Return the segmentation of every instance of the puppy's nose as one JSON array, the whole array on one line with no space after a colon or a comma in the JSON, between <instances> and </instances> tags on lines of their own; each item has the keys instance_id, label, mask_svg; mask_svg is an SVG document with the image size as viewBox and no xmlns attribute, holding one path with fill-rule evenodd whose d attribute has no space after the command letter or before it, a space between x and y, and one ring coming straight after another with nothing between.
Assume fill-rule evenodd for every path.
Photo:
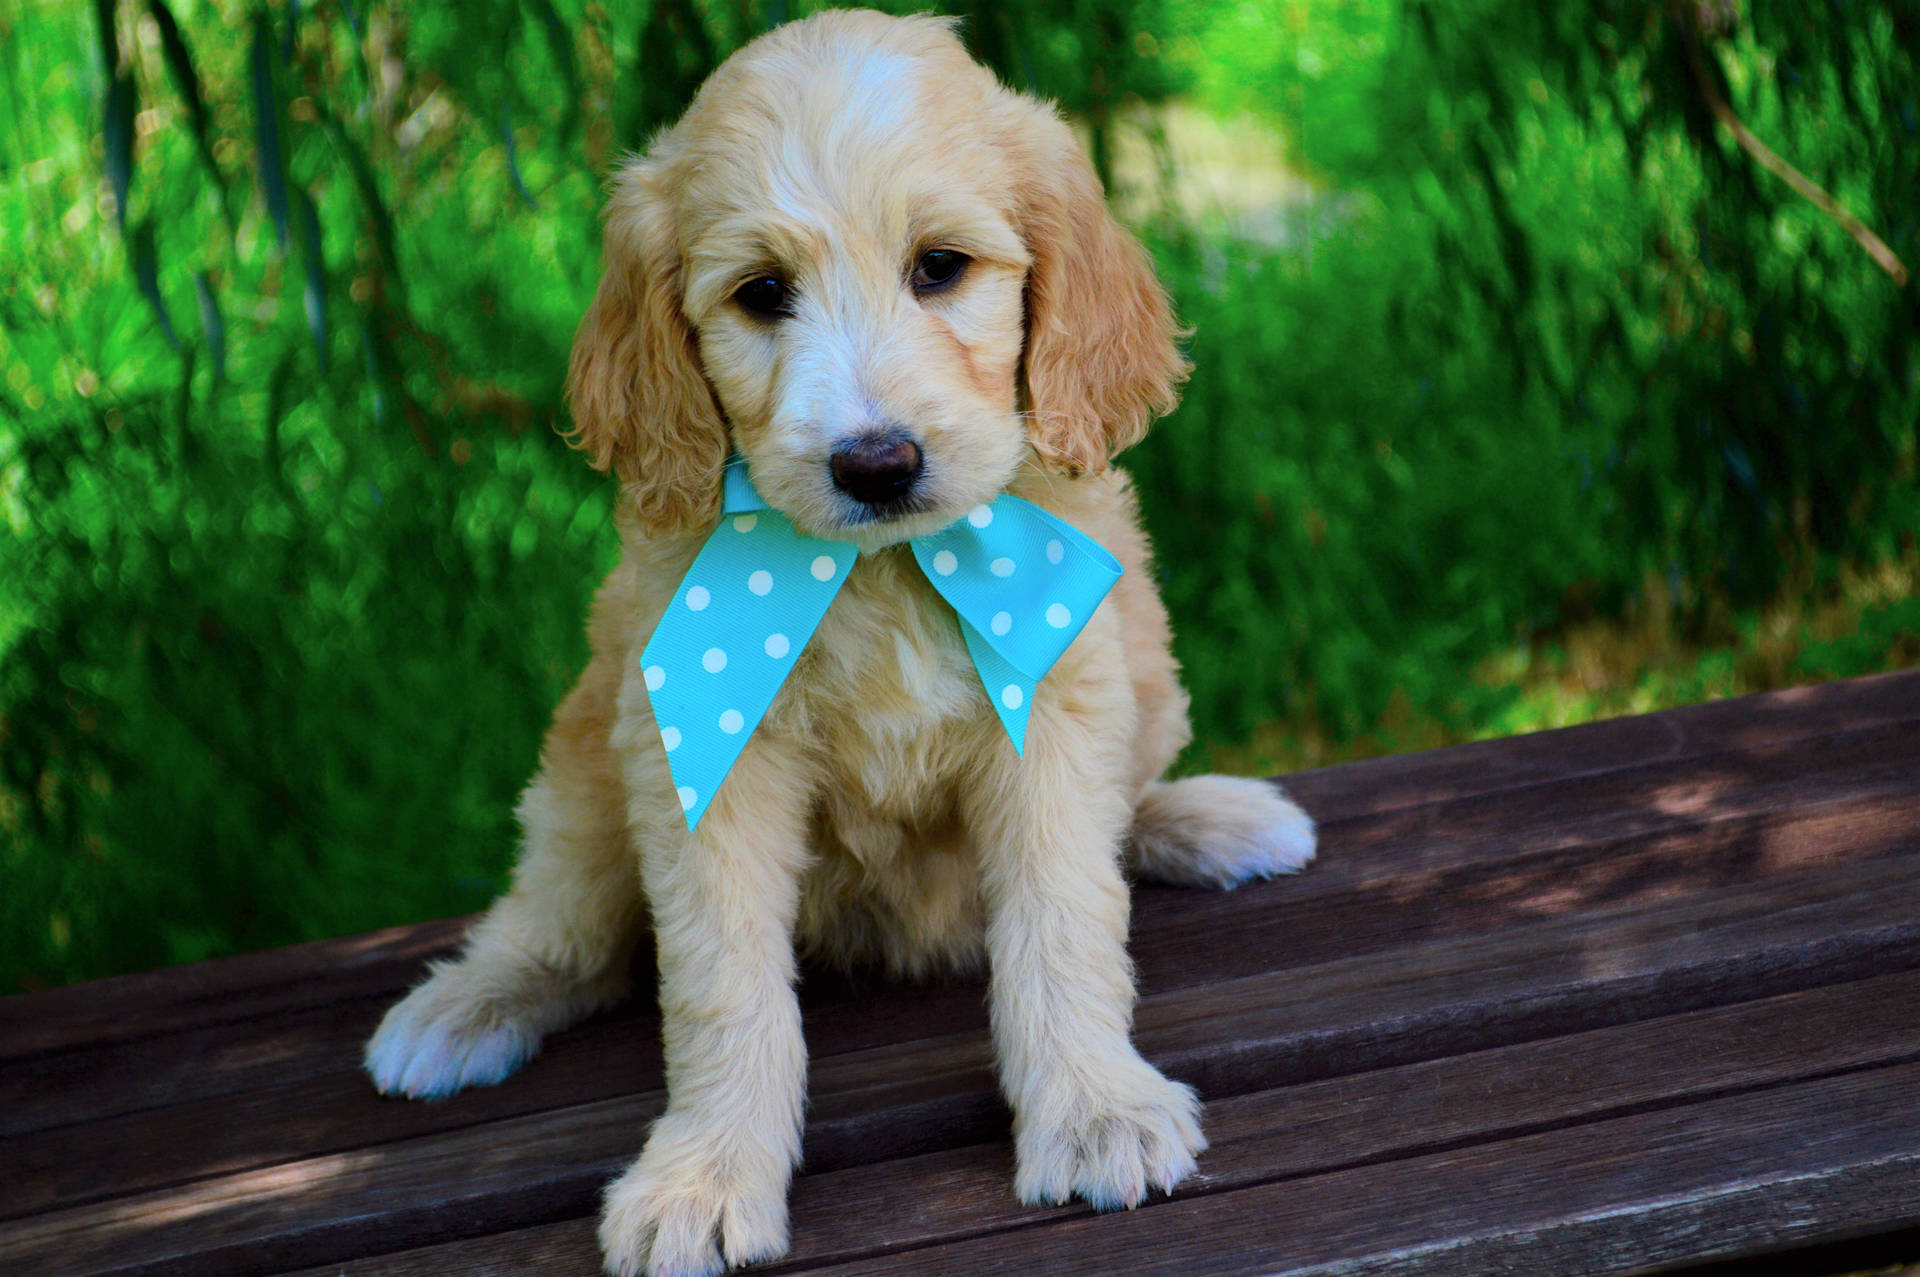
<instances>
[{"instance_id":1,"label":"puppy's nose","mask_svg":"<svg viewBox=\"0 0 1920 1277\"><path fill-rule=\"evenodd\" d=\"M921 448L912 440L896 434L858 438L842 444L831 455L830 470L836 487L864 505L883 505L904 497L912 488L924 466Z\"/></svg>"}]
</instances>

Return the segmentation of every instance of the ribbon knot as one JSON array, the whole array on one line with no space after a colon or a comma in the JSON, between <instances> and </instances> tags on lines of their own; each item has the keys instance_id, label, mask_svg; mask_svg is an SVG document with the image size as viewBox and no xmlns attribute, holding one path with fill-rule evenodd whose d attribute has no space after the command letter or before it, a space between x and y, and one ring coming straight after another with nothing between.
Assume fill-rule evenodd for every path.
<instances>
[{"instance_id":1,"label":"ribbon knot","mask_svg":"<svg viewBox=\"0 0 1920 1277\"><path fill-rule=\"evenodd\" d=\"M850 573L859 551L852 543L804 536L754 490L743 458L729 460L723 480L723 517L686 574L641 656L643 675L689 829L695 828ZM911 540L911 552L933 586L954 609L983 686L1015 749L1022 752L1034 689L1073 641L1123 570L1112 554L1066 522L1020 498L1005 493L938 532Z\"/></svg>"}]
</instances>

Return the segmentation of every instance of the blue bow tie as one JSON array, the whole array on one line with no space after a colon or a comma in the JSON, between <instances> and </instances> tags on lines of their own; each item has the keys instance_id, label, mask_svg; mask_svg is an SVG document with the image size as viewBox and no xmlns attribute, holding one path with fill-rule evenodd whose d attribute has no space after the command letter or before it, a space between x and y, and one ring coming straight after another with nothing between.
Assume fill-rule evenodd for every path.
<instances>
[{"instance_id":1,"label":"blue bow tie","mask_svg":"<svg viewBox=\"0 0 1920 1277\"><path fill-rule=\"evenodd\" d=\"M753 489L743 458L734 457L724 470L724 516L692 564L641 657L643 675L689 829L695 827L844 583L860 551L852 543L804 536ZM1017 752L1022 750L1035 687L1070 645L1124 569L1110 553L1067 523L1021 498L1004 494L942 530L910 541L913 555L935 588L955 610L981 681Z\"/></svg>"}]
</instances>

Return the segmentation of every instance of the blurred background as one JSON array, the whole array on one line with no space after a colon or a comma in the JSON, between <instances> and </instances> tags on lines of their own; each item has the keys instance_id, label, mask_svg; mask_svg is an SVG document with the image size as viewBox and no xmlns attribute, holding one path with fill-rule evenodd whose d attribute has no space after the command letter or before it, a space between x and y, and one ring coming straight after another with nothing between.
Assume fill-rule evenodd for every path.
<instances>
[{"instance_id":1,"label":"blurred background","mask_svg":"<svg viewBox=\"0 0 1920 1277\"><path fill-rule=\"evenodd\" d=\"M985 1L956 7L971 47L1011 85L1056 99L1081 126L1120 211L1152 247L1193 335L1186 404L1126 460L1141 486L1200 738L1183 765L1271 772L1913 664L1920 659L1915 426L1920 410L1920 99L1920 8L1839 0L1115 0ZM812 6L747 0L280 0L11 0L0 29L0 992L476 909L502 887L515 840L510 812L552 708L584 661L584 604L613 557L612 488L556 438L569 341L597 280L600 182L735 46Z\"/></svg>"}]
</instances>

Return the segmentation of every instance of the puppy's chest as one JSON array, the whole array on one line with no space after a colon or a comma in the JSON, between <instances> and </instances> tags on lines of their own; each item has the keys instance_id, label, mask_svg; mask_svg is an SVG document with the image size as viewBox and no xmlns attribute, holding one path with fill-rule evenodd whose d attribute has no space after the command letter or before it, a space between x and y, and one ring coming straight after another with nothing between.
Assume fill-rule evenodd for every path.
<instances>
[{"instance_id":1,"label":"puppy's chest","mask_svg":"<svg viewBox=\"0 0 1920 1277\"><path fill-rule=\"evenodd\" d=\"M839 801L862 800L879 814L908 815L927 803L935 790L948 787L979 742L981 722L993 718L954 616L904 553L889 551L862 559L828 612L793 675L791 703L778 710L783 729L802 735L822 760Z\"/></svg>"}]
</instances>

